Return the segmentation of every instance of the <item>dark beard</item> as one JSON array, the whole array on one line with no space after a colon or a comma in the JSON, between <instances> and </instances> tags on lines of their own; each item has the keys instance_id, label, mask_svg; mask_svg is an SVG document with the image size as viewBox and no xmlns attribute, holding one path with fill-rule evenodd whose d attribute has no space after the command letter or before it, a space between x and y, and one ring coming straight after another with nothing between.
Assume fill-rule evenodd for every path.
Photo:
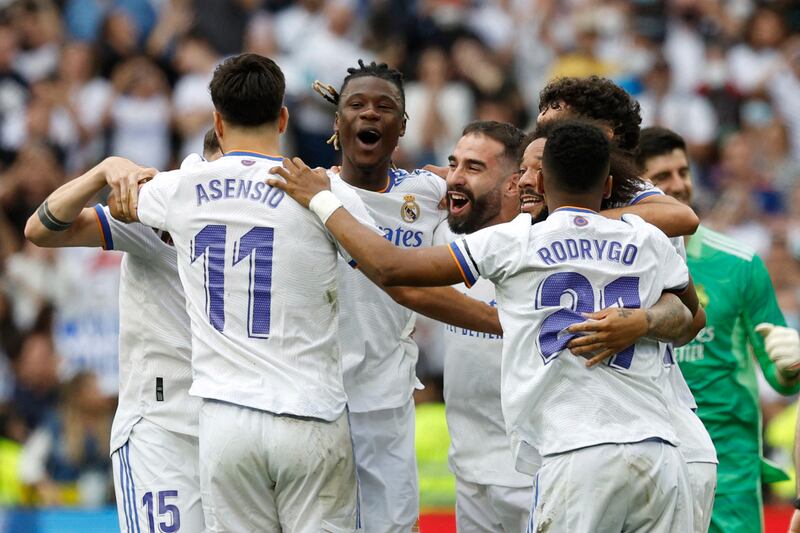
<instances>
[{"instance_id":1,"label":"dark beard","mask_svg":"<svg viewBox=\"0 0 800 533\"><path fill-rule=\"evenodd\" d=\"M498 189L493 189L481 197L476 199L469 191L463 190L458 190L469 198L472 207L469 214L465 217L456 219L449 213L447 219L450 229L457 234L469 234L483 228L488 221L495 217L500 213L501 205L501 191Z\"/></svg>"}]
</instances>

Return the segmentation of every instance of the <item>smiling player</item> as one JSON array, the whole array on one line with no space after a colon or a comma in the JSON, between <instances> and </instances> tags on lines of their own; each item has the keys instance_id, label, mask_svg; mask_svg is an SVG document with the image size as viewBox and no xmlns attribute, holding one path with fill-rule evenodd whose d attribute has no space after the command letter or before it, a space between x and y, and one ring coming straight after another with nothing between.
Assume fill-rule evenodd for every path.
<instances>
[{"instance_id":1,"label":"smiling player","mask_svg":"<svg viewBox=\"0 0 800 533\"><path fill-rule=\"evenodd\" d=\"M632 216L616 222L596 215L603 195L610 192L607 139L596 129L582 125L565 125L550 136L544 154L545 179L538 189L554 212L546 222L532 227L530 215L522 214L511 223L494 225L446 246L404 251L396 249L362 230L328 189L325 173L313 172L296 160L272 171L287 181L268 180L311 208L359 261L362 269L381 284L441 285L463 280L469 287L481 274L495 282L504 330L502 384L503 410L516 457L529 447L545 456L537 484L538 499L531 523L532 529L546 524L553 531L586 532L631 530L683 532L691 530L691 514L684 462L677 449L661 381L664 370L658 357L658 342L642 341L588 372L580 359L562 353L573 336L557 335L568 323L584 321L580 313L598 310L594 287L603 287L603 301L634 308L655 303L664 290L684 291L689 279L685 266L662 232ZM687 330L691 325L691 314L685 310L673 318L672 330ZM629 468L632 463L642 466L639 470ZM572 295L564 304L561 296Z\"/></svg>"}]
</instances>

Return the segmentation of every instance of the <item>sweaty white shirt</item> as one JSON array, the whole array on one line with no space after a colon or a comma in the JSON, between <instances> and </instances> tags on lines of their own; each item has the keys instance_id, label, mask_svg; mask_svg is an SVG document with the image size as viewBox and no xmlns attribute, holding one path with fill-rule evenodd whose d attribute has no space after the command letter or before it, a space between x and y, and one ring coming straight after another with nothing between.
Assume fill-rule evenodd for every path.
<instances>
[{"instance_id":1,"label":"sweaty white shirt","mask_svg":"<svg viewBox=\"0 0 800 533\"><path fill-rule=\"evenodd\" d=\"M158 174L140 190L138 213L141 222L168 231L176 244L179 274L185 291L192 332L193 395L276 413L333 420L342 414L346 402L338 344L337 244L316 216L280 191L265 184L269 169L280 164L281 158L250 152L231 152L215 161L194 165L186 169ZM368 222L367 214L357 196L339 180L332 180L331 188L350 212Z\"/></svg>"},{"instance_id":2,"label":"sweaty white shirt","mask_svg":"<svg viewBox=\"0 0 800 533\"><path fill-rule=\"evenodd\" d=\"M408 402L417 383L415 369L419 351L411 336L415 322L415 313L397 303L381 289L370 281L360 272L352 269L342 262L339 266L341 318L340 344L344 365L344 379L349 409L354 412L365 412L400 407ZM439 204L446 191L445 180L427 171L408 172L401 170L391 170L386 187L381 193L348 186L363 202L371 218L379 227L388 241L399 247L414 248L432 245L435 229L446 222L447 210L440 209Z\"/></svg>"},{"instance_id":3,"label":"sweaty white shirt","mask_svg":"<svg viewBox=\"0 0 800 533\"><path fill-rule=\"evenodd\" d=\"M638 217L626 214L621 221L607 219L587 209L562 208L550 214L547 220L532 227L530 215L524 214L509 223L492 226L452 242L450 248L468 286L482 276L495 282L500 318L504 331L501 386L503 410L513 450L518 459L530 446L544 456L604 443L629 443L656 438L678 445L669 415L670 406L663 387L664 371L657 342L645 339L587 372L584 359L574 356L565 348L572 336L562 331L571 324L584 321L582 314L612 306L648 307L654 304L665 290L682 290L688 282L688 270L663 233Z\"/></svg>"},{"instance_id":4,"label":"sweaty white shirt","mask_svg":"<svg viewBox=\"0 0 800 533\"><path fill-rule=\"evenodd\" d=\"M718 463L715 448L708 432L695 412L697 406L693 396L672 354L672 346L665 343L660 343L660 347L667 372L666 386L670 389L666 392L671 395L673 407L671 411L673 424L678 437L681 442L680 450L687 463L699 462ZM648 182L644 182L641 189L627 205L634 205L646 197L664 194L659 188ZM674 237L669 239L680 257L686 262L686 251L683 237ZM621 204L613 207L622 207L627 204Z\"/></svg>"},{"instance_id":5,"label":"sweaty white shirt","mask_svg":"<svg viewBox=\"0 0 800 533\"><path fill-rule=\"evenodd\" d=\"M168 430L192 436L198 435L199 399L188 395L191 384L191 339L184 295L178 275L175 249L168 234L139 223L125 224L111 217L107 208L98 205L94 207L103 236L104 249L125 251L121 267L119 294L120 329L119 334L119 402L112 426L111 451L118 449L127 441L131 429L139 419L144 418Z\"/></svg>"}]
</instances>

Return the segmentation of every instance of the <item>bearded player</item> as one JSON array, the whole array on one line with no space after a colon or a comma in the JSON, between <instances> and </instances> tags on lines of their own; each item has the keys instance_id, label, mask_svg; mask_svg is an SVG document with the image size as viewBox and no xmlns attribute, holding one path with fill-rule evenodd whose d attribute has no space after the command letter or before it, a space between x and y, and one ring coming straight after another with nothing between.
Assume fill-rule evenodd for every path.
<instances>
[{"instance_id":1,"label":"bearded player","mask_svg":"<svg viewBox=\"0 0 800 533\"><path fill-rule=\"evenodd\" d=\"M615 354L608 362L587 370L583 360L563 352L573 336L560 334L564 327L609 304L629 308L651 305L674 289L694 308L685 266L662 232L632 216L617 222L597 215L603 195L609 195L611 180L608 175L608 140L598 129L580 125L567 125L554 132L545 148L544 178L538 189L554 212L546 223L533 226L529 215L521 214L511 223L492 226L444 246L403 252L363 231L328 189L326 175L312 171L296 160L272 171L287 181L268 180L311 209L353 254L370 277L382 284L441 285L461 280L470 287L481 274L495 281L504 331L502 381L503 411L516 458L526 447L544 456L529 530L547 526L552 531L689 531L692 521L684 462L677 449L660 380L664 370L658 358L658 342L644 340ZM671 329L684 331L691 326L691 312L682 307L673 318ZM600 287L603 302L597 307L594 286ZM632 469L631 462L640 465L647 473Z\"/></svg>"}]
</instances>

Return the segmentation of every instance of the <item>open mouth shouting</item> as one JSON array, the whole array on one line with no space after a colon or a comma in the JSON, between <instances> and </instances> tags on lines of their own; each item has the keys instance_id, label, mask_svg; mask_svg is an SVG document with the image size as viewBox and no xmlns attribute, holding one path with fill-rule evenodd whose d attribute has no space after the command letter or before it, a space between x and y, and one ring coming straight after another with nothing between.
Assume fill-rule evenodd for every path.
<instances>
[{"instance_id":1,"label":"open mouth shouting","mask_svg":"<svg viewBox=\"0 0 800 533\"><path fill-rule=\"evenodd\" d=\"M450 190L447 192L448 204L448 210L451 216L458 217L462 216L467 213L472 202L471 195L462 191Z\"/></svg>"},{"instance_id":2,"label":"open mouth shouting","mask_svg":"<svg viewBox=\"0 0 800 533\"><path fill-rule=\"evenodd\" d=\"M538 214L544 204L544 200L542 196L535 192L533 188L527 187L520 192L520 208L521 212L530 214L534 216Z\"/></svg>"},{"instance_id":3,"label":"open mouth shouting","mask_svg":"<svg viewBox=\"0 0 800 533\"><path fill-rule=\"evenodd\" d=\"M357 141L360 148L366 150L372 150L377 147L381 139L382 135L379 129L374 127L366 127L359 130L356 134Z\"/></svg>"}]
</instances>

